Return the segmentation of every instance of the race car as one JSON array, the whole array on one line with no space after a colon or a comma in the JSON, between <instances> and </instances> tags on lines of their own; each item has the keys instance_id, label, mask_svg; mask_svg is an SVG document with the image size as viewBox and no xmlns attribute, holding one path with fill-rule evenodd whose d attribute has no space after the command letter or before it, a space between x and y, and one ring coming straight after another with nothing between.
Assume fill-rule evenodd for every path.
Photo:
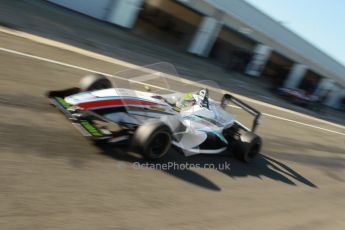
<instances>
[{"instance_id":1,"label":"race car","mask_svg":"<svg viewBox=\"0 0 345 230\"><path fill-rule=\"evenodd\" d=\"M136 152L148 159L157 159L163 157L168 151L172 145L179 149L186 156L198 154L233 154L244 162L250 162L260 151L263 142L260 137L254 133L259 123L261 113L240 100L229 94L225 94L220 103L210 98L208 89L204 88L196 92L160 94L124 88L115 88L107 77L100 75L88 75L81 80L80 86L66 89L46 92L49 100L70 119L72 123L83 135L88 137L95 143L122 145L129 146L130 151ZM254 116L252 128L248 128L235 119L234 115L227 112L226 108L230 102Z\"/></svg>"},{"instance_id":2,"label":"race car","mask_svg":"<svg viewBox=\"0 0 345 230\"><path fill-rule=\"evenodd\" d=\"M305 90L294 88L290 88L280 87L279 89L278 87L278 92L281 96L294 104L298 105L312 109L317 109L318 102L320 101L319 97L313 94L309 93Z\"/></svg>"}]
</instances>

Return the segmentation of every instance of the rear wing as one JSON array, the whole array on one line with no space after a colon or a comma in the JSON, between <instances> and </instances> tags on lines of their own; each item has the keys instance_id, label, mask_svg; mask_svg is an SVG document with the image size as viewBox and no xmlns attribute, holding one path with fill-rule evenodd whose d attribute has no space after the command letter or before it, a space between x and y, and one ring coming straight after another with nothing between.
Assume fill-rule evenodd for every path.
<instances>
[{"instance_id":1,"label":"rear wing","mask_svg":"<svg viewBox=\"0 0 345 230\"><path fill-rule=\"evenodd\" d=\"M230 94L224 94L224 95L221 101L221 107L224 109L229 101L243 109L250 114L254 116L254 118L251 130L250 131L254 133L259 124L261 116L261 112L260 112L254 108L237 98ZM246 127L242 127L245 128L246 130Z\"/></svg>"}]
</instances>

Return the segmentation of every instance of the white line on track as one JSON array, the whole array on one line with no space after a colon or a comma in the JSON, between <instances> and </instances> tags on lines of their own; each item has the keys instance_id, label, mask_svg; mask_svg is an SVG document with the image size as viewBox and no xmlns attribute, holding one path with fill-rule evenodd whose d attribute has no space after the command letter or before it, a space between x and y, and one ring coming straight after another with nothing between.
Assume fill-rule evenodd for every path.
<instances>
[{"instance_id":1,"label":"white line on track","mask_svg":"<svg viewBox=\"0 0 345 230\"><path fill-rule=\"evenodd\" d=\"M290 119L277 116L271 114L263 113L263 115L269 117L285 121L298 124L301 125L313 128L322 130L341 135L344 135L345 137L345 133L340 132L324 128L309 124L293 120Z\"/></svg>"},{"instance_id":2,"label":"white line on track","mask_svg":"<svg viewBox=\"0 0 345 230\"><path fill-rule=\"evenodd\" d=\"M151 87L169 91L174 92L178 92L173 90L141 82L133 80L128 80L128 79L102 72L70 64L58 61L51 59L38 56L14 50L1 47L0 46L0 51L1 51L13 54L30 58L50 63L80 70L88 72L96 73L105 75L106 76L128 81L139 84L146 85ZM332 130L305 123L285 118L270 114L264 113L262 114L265 115L265 116L297 124L317 129L345 136L345 133L339 132ZM344 128L343 126L337 125L338 126L342 128Z\"/></svg>"},{"instance_id":3,"label":"white line on track","mask_svg":"<svg viewBox=\"0 0 345 230\"><path fill-rule=\"evenodd\" d=\"M46 58L17 51L0 47L0 51L4 51L5 52L22 56L34 59L59 65L84 71L94 73L101 74L109 77L116 78L123 80L128 81L139 84L146 85L151 87L156 88L163 90L167 90L173 92L178 92L173 90L149 84L138 81L133 80L116 76L106 73L90 69L74 65L58 61Z\"/></svg>"}]
</instances>

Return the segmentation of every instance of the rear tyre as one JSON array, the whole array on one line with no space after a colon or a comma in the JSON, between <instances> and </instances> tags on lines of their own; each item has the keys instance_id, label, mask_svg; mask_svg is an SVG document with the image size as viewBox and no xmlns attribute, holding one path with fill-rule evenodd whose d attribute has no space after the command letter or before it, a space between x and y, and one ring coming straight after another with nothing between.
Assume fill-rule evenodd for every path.
<instances>
[{"instance_id":1,"label":"rear tyre","mask_svg":"<svg viewBox=\"0 0 345 230\"><path fill-rule=\"evenodd\" d=\"M157 159L163 157L167 153L171 146L172 137L170 128L165 124L159 121L160 122L152 122L144 124L138 127L132 138L132 147L133 151L143 155L144 158L149 159Z\"/></svg>"},{"instance_id":2,"label":"rear tyre","mask_svg":"<svg viewBox=\"0 0 345 230\"><path fill-rule=\"evenodd\" d=\"M260 137L254 133L250 132L246 132L240 136L239 140L237 140L234 146L234 153L237 158L242 161L246 163L248 163L253 160L254 157L259 154L261 149L262 143L262 141Z\"/></svg>"},{"instance_id":3,"label":"rear tyre","mask_svg":"<svg viewBox=\"0 0 345 230\"><path fill-rule=\"evenodd\" d=\"M80 87L81 91L102 90L100 89L103 89L112 88L112 84L104 75L98 74L90 74L92 75L88 75L81 79L80 83Z\"/></svg>"}]
</instances>

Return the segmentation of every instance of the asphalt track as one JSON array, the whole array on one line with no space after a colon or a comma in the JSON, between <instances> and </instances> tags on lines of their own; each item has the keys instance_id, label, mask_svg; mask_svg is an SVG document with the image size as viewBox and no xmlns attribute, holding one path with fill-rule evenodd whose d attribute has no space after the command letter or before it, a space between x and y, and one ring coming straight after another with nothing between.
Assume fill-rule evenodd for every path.
<instances>
[{"instance_id":1,"label":"asphalt track","mask_svg":"<svg viewBox=\"0 0 345 230\"><path fill-rule=\"evenodd\" d=\"M0 229L254 229L345 229L345 223L345 158L345 127L248 100L250 104L266 113L258 132L264 139L262 154L251 165L245 165L230 157L198 156L186 158L173 149L160 163L195 164L203 166L197 169L175 170L161 170L148 167L138 168L135 162L146 163L119 150L98 149L81 136L62 115L49 105L44 95L46 90L63 88L76 85L81 77L92 71L110 74L126 69L125 65L110 62L7 34L0 33L0 152ZM175 79L161 80L147 80L155 91L168 86L170 90L187 91L196 86ZM210 164L230 164L231 170L214 170L206 167ZM120 86L144 87L118 78L114 81ZM241 118L240 110L232 109ZM216 97L220 93L212 91Z\"/></svg>"}]
</instances>

